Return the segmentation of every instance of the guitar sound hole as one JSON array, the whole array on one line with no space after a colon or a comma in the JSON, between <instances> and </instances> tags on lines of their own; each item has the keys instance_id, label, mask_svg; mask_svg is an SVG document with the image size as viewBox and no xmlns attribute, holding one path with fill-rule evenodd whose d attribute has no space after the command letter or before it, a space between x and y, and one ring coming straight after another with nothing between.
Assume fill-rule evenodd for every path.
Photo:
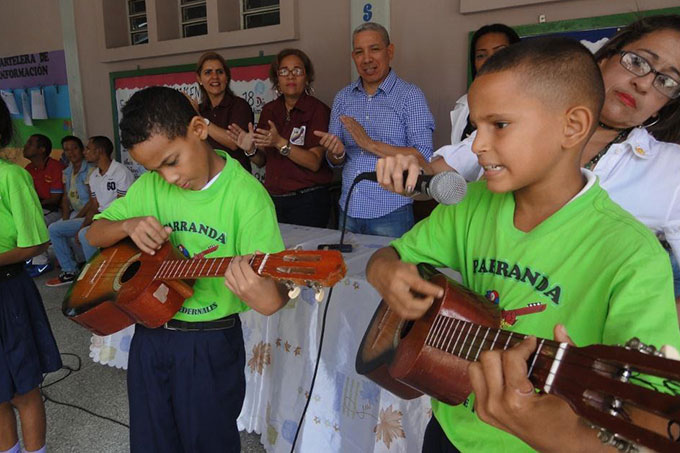
<instances>
[{"instance_id":1,"label":"guitar sound hole","mask_svg":"<svg viewBox=\"0 0 680 453\"><path fill-rule=\"evenodd\" d=\"M125 270L121 278L121 283L125 283L134 277L139 269L141 265L141 261L135 261Z\"/></svg>"},{"instance_id":2,"label":"guitar sound hole","mask_svg":"<svg viewBox=\"0 0 680 453\"><path fill-rule=\"evenodd\" d=\"M414 324L414 322L412 321L406 321L403 325L403 326L400 333L400 339L404 339L407 336Z\"/></svg>"}]
</instances>

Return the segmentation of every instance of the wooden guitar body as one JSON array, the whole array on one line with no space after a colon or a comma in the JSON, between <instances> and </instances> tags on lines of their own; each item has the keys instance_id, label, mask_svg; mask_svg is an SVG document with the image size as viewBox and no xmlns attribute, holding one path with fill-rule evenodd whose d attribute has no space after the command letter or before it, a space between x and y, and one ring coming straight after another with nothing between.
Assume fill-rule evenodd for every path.
<instances>
[{"instance_id":1,"label":"wooden guitar body","mask_svg":"<svg viewBox=\"0 0 680 453\"><path fill-rule=\"evenodd\" d=\"M437 341L437 329L429 329L434 324L436 315L445 316L450 319L457 319L474 323L481 327L499 328L500 324L500 312L496 306L485 298L474 293L439 274L429 280L445 289L443 298L436 300L425 315L416 322L407 323L408 329L402 333L402 338L397 347L394 358L388 369L389 375L396 380L406 383L443 402L453 405L462 403L471 392L467 368L470 361L427 345L428 333L431 340ZM462 347L462 353L476 353L477 351L467 351L467 347ZM455 337L450 343L450 348L455 345ZM442 328L447 327L445 322Z\"/></svg>"},{"instance_id":2,"label":"wooden guitar body","mask_svg":"<svg viewBox=\"0 0 680 453\"><path fill-rule=\"evenodd\" d=\"M385 389L404 399L413 399L422 395L423 393L393 378L389 372L389 366L393 361L402 333L410 323L402 319L391 310L382 300L375 313L363 338L357 355L355 367L358 374L365 375Z\"/></svg>"},{"instance_id":3,"label":"wooden guitar body","mask_svg":"<svg viewBox=\"0 0 680 453\"><path fill-rule=\"evenodd\" d=\"M63 307L64 315L98 335L108 335L118 331L134 323L140 323L151 328L159 327L173 317L193 291L187 283L180 280L153 280L154 276L165 260L184 258L167 242L154 256L140 252L131 241L123 241L115 247L103 249L88 262L76 280L79 284L73 284L66 295Z\"/></svg>"},{"instance_id":4,"label":"wooden guitar body","mask_svg":"<svg viewBox=\"0 0 680 453\"><path fill-rule=\"evenodd\" d=\"M413 399L425 393L450 404L459 404L467 397L471 390L467 371L468 361L427 346L425 342L434 317L439 313L462 320L474 322L484 326L497 328L500 324L500 311L488 300L449 280L429 267L420 266L421 273L426 274L430 281L442 287L445 291L444 296L436 300L426 314L416 322L404 320L397 315L382 300L376 311L360 346L356 361L356 370L396 395L404 399ZM434 379L433 376L446 376L446 379Z\"/></svg>"},{"instance_id":5,"label":"wooden guitar body","mask_svg":"<svg viewBox=\"0 0 680 453\"><path fill-rule=\"evenodd\" d=\"M195 278L208 277L223 278L232 257L202 258L187 259L167 241L153 256L143 253L128 239L103 250L88 262L65 296L62 311L69 318L98 335L109 335L137 322L149 328L157 328L170 320L193 293L191 286ZM250 256L249 265L259 275L284 281L289 288L301 285L313 287L322 296L321 286L332 286L344 277L347 268L339 251L321 251L287 250L274 254L259 254Z\"/></svg>"}]
</instances>

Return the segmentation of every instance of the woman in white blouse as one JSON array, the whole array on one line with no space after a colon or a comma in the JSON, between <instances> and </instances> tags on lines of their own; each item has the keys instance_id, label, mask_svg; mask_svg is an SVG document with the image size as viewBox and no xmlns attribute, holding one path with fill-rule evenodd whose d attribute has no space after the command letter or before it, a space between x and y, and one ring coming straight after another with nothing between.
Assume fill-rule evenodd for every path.
<instances>
[{"instance_id":1,"label":"woman in white blouse","mask_svg":"<svg viewBox=\"0 0 680 453\"><path fill-rule=\"evenodd\" d=\"M675 299L680 303L680 272L677 264L680 260L680 145L680 82L680 15L660 15L641 19L623 28L595 54L603 76L606 95L598 127L586 146L582 155L582 165L596 174L612 199L655 232L670 254L674 272ZM479 179L485 170L477 163L477 156L471 151L475 133L459 144L440 148L424 171L431 174L454 169L470 181ZM384 186L401 194L405 185L414 185L419 167L417 162L400 156L388 165L396 175L409 168L409 177L403 184Z\"/></svg>"}]
</instances>

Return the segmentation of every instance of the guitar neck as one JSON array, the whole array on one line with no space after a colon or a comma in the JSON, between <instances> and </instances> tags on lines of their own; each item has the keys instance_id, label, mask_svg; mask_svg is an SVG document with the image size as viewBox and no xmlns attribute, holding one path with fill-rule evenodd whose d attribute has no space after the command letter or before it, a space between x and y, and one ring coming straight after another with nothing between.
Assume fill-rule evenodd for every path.
<instances>
[{"instance_id":1,"label":"guitar neck","mask_svg":"<svg viewBox=\"0 0 680 453\"><path fill-rule=\"evenodd\" d=\"M506 350L523 341L528 336L496 328L486 327L466 321L438 314L434 321L426 339L426 345L468 361L478 361L481 353L488 350ZM550 340L538 338L537 348L528 361L528 377L537 388L544 388L545 392L549 392L553 376L557 370L552 364L560 364L560 359L567 345Z\"/></svg>"},{"instance_id":2,"label":"guitar neck","mask_svg":"<svg viewBox=\"0 0 680 453\"><path fill-rule=\"evenodd\" d=\"M249 264L256 274L292 283L296 285L315 286L333 286L345 276L346 267L339 251L320 251L286 250L278 253L256 254L251 256ZM223 277L232 259L231 257L213 258L173 259L162 261L152 279L161 280L194 279L204 277Z\"/></svg>"},{"instance_id":3,"label":"guitar neck","mask_svg":"<svg viewBox=\"0 0 680 453\"><path fill-rule=\"evenodd\" d=\"M233 257L221 257L219 258L181 259L177 260L167 260L162 263L154 277L155 280L166 280L193 279L205 277L220 277L224 275ZM250 263L253 270L260 274L261 270L269 256L269 253L264 255L255 255Z\"/></svg>"}]
</instances>

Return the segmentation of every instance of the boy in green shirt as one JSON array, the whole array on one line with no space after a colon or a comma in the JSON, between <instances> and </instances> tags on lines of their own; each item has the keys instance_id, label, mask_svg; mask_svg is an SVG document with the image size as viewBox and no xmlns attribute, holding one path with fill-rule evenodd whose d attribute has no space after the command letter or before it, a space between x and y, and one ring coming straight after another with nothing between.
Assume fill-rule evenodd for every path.
<instances>
[{"instance_id":1,"label":"boy in green shirt","mask_svg":"<svg viewBox=\"0 0 680 453\"><path fill-rule=\"evenodd\" d=\"M194 292L173 319L161 328L149 329L137 324L130 351L128 374L128 390L130 409L130 444L132 452L161 451L165 452L240 451L240 442L236 423L245 395L245 352L238 313L251 308L266 315L274 313L287 302L286 287L269 278L259 277L248 264L248 255L257 252L278 252L284 248L271 200L262 185L224 152L213 150L207 143L208 127L183 94L170 88L151 87L134 94L122 110L121 141L133 158L148 170L129 189L125 197L116 200L98 216L86 236L94 246L107 247L129 236L143 252L153 254L168 240L188 257L233 257L224 279L199 278L193 286Z\"/></svg>"},{"instance_id":2,"label":"boy in green shirt","mask_svg":"<svg viewBox=\"0 0 680 453\"><path fill-rule=\"evenodd\" d=\"M40 388L45 374L59 370L62 366L60 355L41 297L32 278L24 270L24 261L47 251L49 238L41 205L30 174L24 169L0 158L0 452L5 453L46 453L46 413ZM11 143L14 131L9 110L2 99L0 101L0 150ZM18 428L19 423L23 439L23 450L19 443Z\"/></svg>"},{"instance_id":3,"label":"boy in green shirt","mask_svg":"<svg viewBox=\"0 0 680 453\"><path fill-rule=\"evenodd\" d=\"M503 313L503 329L549 338L553 332L558 341L569 341L564 326L578 346L595 343L622 344L635 335L651 345L680 344L667 257L649 230L611 200L590 171L580 169L580 154L597 123L605 92L600 73L590 53L577 42L564 38L526 40L499 52L486 62L469 90L470 118L478 129L473 149L485 171L485 180L470 184L466 198L456 206L438 206L433 213L401 238L374 254L367 267L367 277L394 311L408 319L419 319L443 290L420 278L413 263L423 262L460 271L464 285L496 302ZM463 405L450 406L433 399L433 418L426 432L423 451L524 451L539 450L598 451L608 449L596 437L597 432L582 422L565 401L551 395L537 395L527 377L526 359L535 351L536 337L531 337L508 352L487 351L469 369L473 393ZM395 162L386 160L377 166L378 180L387 189L401 183L401 171L393 171Z\"/></svg>"}]
</instances>

